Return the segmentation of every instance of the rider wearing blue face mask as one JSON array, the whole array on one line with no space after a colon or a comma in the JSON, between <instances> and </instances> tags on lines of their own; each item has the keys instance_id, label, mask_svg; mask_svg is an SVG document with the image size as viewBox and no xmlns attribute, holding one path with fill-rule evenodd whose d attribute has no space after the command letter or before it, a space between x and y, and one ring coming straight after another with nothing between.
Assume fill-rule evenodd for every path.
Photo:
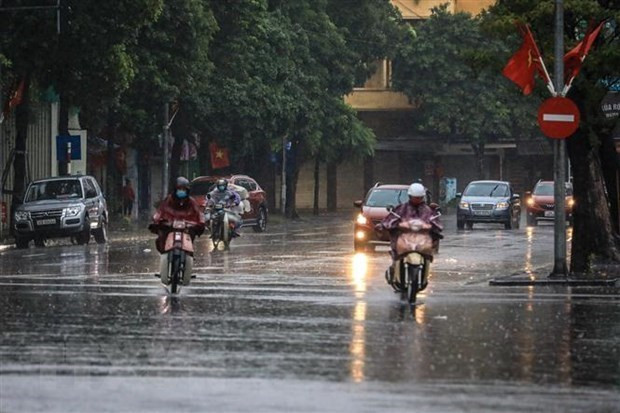
<instances>
[{"instance_id":1,"label":"rider wearing blue face mask","mask_svg":"<svg viewBox=\"0 0 620 413\"><path fill-rule=\"evenodd\" d=\"M153 232L160 229L159 224L163 221L172 222L176 219L191 222L195 224L195 235L199 235L204 231L205 223L205 218L201 208L197 201L190 197L190 182L184 177L178 177L175 183L175 187L171 194L167 196L160 205L153 218L153 223L150 227ZM156 243L158 251L162 252L166 234L160 231L158 239Z\"/></svg>"}]
</instances>

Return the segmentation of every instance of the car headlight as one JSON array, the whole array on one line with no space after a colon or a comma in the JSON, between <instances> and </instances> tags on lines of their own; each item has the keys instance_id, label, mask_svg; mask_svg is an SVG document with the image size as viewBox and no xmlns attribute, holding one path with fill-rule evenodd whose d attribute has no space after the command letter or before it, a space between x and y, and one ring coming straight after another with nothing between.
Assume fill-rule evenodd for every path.
<instances>
[{"instance_id":1,"label":"car headlight","mask_svg":"<svg viewBox=\"0 0 620 413\"><path fill-rule=\"evenodd\" d=\"M80 214L82 207L80 206L72 206L64 209L65 216L68 217L74 217Z\"/></svg>"},{"instance_id":2,"label":"car headlight","mask_svg":"<svg viewBox=\"0 0 620 413\"><path fill-rule=\"evenodd\" d=\"M26 211L16 211L15 214L15 220L18 221L24 221L29 219L30 217L30 213Z\"/></svg>"},{"instance_id":3,"label":"car headlight","mask_svg":"<svg viewBox=\"0 0 620 413\"><path fill-rule=\"evenodd\" d=\"M459 204L460 208L464 209L468 209L469 207L469 203L467 202L462 202Z\"/></svg>"},{"instance_id":4,"label":"car headlight","mask_svg":"<svg viewBox=\"0 0 620 413\"><path fill-rule=\"evenodd\" d=\"M357 224L363 225L367 224L368 220L367 219L364 215L360 214L359 213L356 220Z\"/></svg>"},{"instance_id":5,"label":"car headlight","mask_svg":"<svg viewBox=\"0 0 620 413\"><path fill-rule=\"evenodd\" d=\"M366 233L363 231L357 231L355 235L357 239L362 240L366 238Z\"/></svg>"},{"instance_id":6,"label":"car headlight","mask_svg":"<svg viewBox=\"0 0 620 413\"><path fill-rule=\"evenodd\" d=\"M500 202L496 204L496 209L505 209L509 208L510 204L507 202Z\"/></svg>"},{"instance_id":7,"label":"car headlight","mask_svg":"<svg viewBox=\"0 0 620 413\"><path fill-rule=\"evenodd\" d=\"M535 204L535 202L533 198L528 198L526 202L528 206L534 206Z\"/></svg>"}]
</instances>

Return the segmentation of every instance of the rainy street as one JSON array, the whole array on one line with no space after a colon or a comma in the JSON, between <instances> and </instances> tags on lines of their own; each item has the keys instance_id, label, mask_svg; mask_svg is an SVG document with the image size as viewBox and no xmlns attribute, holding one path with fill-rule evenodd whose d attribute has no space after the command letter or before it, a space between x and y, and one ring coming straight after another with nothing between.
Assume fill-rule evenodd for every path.
<instances>
[{"instance_id":1,"label":"rainy street","mask_svg":"<svg viewBox=\"0 0 620 413\"><path fill-rule=\"evenodd\" d=\"M7 249L0 251L0 360L0 412L242 412L406 411L425 412L620 412L620 294L617 288L591 287L489 287L489 279L519 273L548 273L552 259L553 225L508 231L497 225L477 225L474 230L457 232L454 216L443 217L446 229L429 284L412 310L385 282L384 271L390 261L386 248L366 254L352 252L352 217L342 214L284 222L274 219L266 233L257 234L246 228L229 252L211 251L208 239L199 239L195 264L196 279L176 297L169 296L154 275L159 261L148 231L113 232L108 245L73 246L67 243L26 250Z\"/></svg>"}]
</instances>

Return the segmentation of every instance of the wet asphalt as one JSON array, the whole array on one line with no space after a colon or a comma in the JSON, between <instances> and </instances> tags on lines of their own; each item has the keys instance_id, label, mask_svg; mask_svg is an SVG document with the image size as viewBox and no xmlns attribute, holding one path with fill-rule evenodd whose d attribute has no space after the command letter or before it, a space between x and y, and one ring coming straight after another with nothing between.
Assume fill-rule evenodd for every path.
<instances>
[{"instance_id":1,"label":"wet asphalt","mask_svg":"<svg viewBox=\"0 0 620 413\"><path fill-rule=\"evenodd\" d=\"M620 292L617 288L548 286L524 287L489 287L490 278L518 273L546 274L552 268L553 225L509 231L497 225L478 225L471 231L456 231L454 217L444 217L446 230L429 284L414 308L400 301L385 282L383 273L389 262L387 247L367 254L352 252L352 216L340 214L273 223L262 235L245 228L229 252L213 251L207 239L198 240L195 267L197 278L177 296L170 296L153 275L159 262L151 235L145 230L113 233L108 245L73 246L64 241L44 248L0 250L0 412L199 412L203 411L304 412L342 411L489 412L620 412Z\"/></svg>"}]
</instances>

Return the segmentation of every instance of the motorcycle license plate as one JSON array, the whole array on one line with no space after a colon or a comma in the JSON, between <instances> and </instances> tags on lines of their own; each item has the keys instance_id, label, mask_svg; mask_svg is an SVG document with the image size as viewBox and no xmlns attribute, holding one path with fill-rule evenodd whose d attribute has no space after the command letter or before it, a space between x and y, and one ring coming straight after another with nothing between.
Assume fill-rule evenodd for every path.
<instances>
[{"instance_id":1,"label":"motorcycle license plate","mask_svg":"<svg viewBox=\"0 0 620 413\"><path fill-rule=\"evenodd\" d=\"M545 211L544 214L545 217L554 217L554 211Z\"/></svg>"},{"instance_id":2,"label":"motorcycle license plate","mask_svg":"<svg viewBox=\"0 0 620 413\"><path fill-rule=\"evenodd\" d=\"M41 226L46 225L53 225L57 222L56 221L55 219L43 219L41 220L37 220L37 225Z\"/></svg>"}]
</instances>

